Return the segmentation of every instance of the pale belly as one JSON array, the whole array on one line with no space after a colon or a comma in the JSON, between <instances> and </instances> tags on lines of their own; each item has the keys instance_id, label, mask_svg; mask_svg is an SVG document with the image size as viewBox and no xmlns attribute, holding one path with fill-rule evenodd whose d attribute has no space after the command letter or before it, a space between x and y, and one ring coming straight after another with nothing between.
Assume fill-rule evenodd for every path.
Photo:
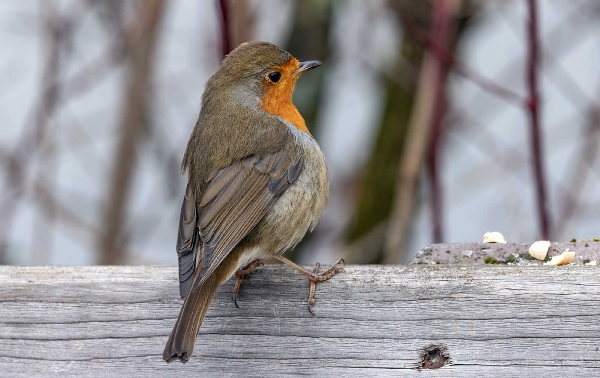
<instances>
[{"instance_id":1,"label":"pale belly","mask_svg":"<svg viewBox=\"0 0 600 378\"><path fill-rule=\"evenodd\" d=\"M256 241L243 256L239 264L240 267L245 265L254 260L267 258L276 254L281 254L298 244L307 232L315 227L327 202L328 190L328 183L327 170L324 158L316 142L311 138L311 143L305 146L305 165L297 180L293 183L277 201L261 221L248 235L248 241Z\"/></svg>"}]
</instances>

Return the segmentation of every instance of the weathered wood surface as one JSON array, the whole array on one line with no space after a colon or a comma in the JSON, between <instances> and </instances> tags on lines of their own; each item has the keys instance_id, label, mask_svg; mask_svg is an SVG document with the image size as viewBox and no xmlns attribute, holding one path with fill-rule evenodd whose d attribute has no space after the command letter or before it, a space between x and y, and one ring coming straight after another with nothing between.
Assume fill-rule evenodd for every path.
<instances>
[{"instance_id":1,"label":"weathered wood surface","mask_svg":"<svg viewBox=\"0 0 600 378\"><path fill-rule=\"evenodd\" d=\"M188 364L164 363L161 358L162 349L180 308L175 267L0 267L0 376L5 377L231 377L311 376L328 377L541 377L600 376L600 275L596 266L545 267L467 266L416 266L348 266L345 272L318 286L314 318L306 310L305 300L309 286L304 277L281 265L260 268L246 280L242 288L239 309L235 308L230 295L232 280L221 288L202 327L193 358ZM452 363L435 370L417 370L423 350L431 346L446 347Z\"/></svg>"}]
</instances>

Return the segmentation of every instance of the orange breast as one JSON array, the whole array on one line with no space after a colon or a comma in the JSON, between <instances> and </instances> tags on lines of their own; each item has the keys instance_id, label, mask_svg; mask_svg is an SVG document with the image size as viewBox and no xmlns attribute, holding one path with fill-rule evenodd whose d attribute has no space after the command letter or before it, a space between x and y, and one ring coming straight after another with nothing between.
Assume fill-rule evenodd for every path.
<instances>
[{"instance_id":1,"label":"orange breast","mask_svg":"<svg viewBox=\"0 0 600 378\"><path fill-rule=\"evenodd\" d=\"M302 116L293 103L292 98L294 88L297 77L292 76L292 72L298 68L299 64L297 59L293 58L285 64L275 68L282 73L280 81L276 84L266 82L267 88L266 93L261 102L261 106L266 112L280 117L289 122L298 129L311 135Z\"/></svg>"}]
</instances>

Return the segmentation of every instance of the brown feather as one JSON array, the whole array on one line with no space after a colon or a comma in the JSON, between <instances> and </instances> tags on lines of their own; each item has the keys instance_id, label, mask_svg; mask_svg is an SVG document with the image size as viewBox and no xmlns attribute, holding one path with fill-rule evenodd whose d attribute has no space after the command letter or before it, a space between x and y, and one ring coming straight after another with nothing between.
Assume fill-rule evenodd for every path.
<instances>
[{"instance_id":1,"label":"brown feather","mask_svg":"<svg viewBox=\"0 0 600 378\"><path fill-rule=\"evenodd\" d=\"M163 359L168 362L178 359L183 362L187 362L192 356L196 340L200 327L217 289L223 282L223 277L228 277L232 275L237 268L237 262L243 249L238 249L238 251L231 254L228 257L219 267L203 284L201 290L192 291L186 296L177 320L163 352Z\"/></svg>"},{"instance_id":2,"label":"brown feather","mask_svg":"<svg viewBox=\"0 0 600 378\"><path fill-rule=\"evenodd\" d=\"M199 202L206 205L200 207L198 221L202 242L204 246L202 260L203 270L199 279L194 282L192 290L202 285L204 279L212 273L227 255L260 221L278 198L291 183L288 179L291 174L281 174L291 169L295 172L301 164L300 151L294 150L282 150L258 159L254 164L249 166L241 160L228 167L223 169L223 173L219 172L204 192L212 198L208 203L203 197ZM294 172L291 177L299 176ZM214 187L218 187L219 192L217 193ZM230 178L229 182L222 178Z\"/></svg>"},{"instance_id":3,"label":"brown feather","mask_svg":"<svg viewBox=\"0 0 600 378\"><path fill-rule=\"evenodd\" d=\"M188 184L182 205L180 216L177 244L176 248L178 256L179 275L180 287L180 296L184 297L187 293L191 284L191 281L194 274L197 261L196 256L196 251L198 239L197 221L196 202L196 198L193 191L194 186Z\"/></svg>"}]
</instances>

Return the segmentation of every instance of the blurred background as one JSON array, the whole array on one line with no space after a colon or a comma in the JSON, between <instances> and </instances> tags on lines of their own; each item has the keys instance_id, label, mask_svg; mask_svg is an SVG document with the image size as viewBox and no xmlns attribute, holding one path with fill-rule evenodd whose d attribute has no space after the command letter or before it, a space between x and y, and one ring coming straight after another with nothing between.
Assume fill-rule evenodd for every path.
<instances>
[{"instance_id":1,"label":"blurred background","mask_svg":"<svg viewBox=\"0 0 600 378\"><path fill-rule=\"evenodd\" d=\"M450 0L205 0L25 0L0 2L0 178L0 264L176 264L175 244L180 206L187 179L180 176L181 157L199 112L204 83L217 69L224 54L246 40L264 40L278 44L301 60L320 59L324 65L301 78L293 98L328 160L331 184L329 204L318 226L289 257L301 263L331 263L342 256L350 263L405 263L429 243L480 241L486 231L501 231L509 242L529 242L542 238L558 241L599 237L600 216L600 2L593 0L522 0L500 1Z\"/></svg>"}]
</instances>

